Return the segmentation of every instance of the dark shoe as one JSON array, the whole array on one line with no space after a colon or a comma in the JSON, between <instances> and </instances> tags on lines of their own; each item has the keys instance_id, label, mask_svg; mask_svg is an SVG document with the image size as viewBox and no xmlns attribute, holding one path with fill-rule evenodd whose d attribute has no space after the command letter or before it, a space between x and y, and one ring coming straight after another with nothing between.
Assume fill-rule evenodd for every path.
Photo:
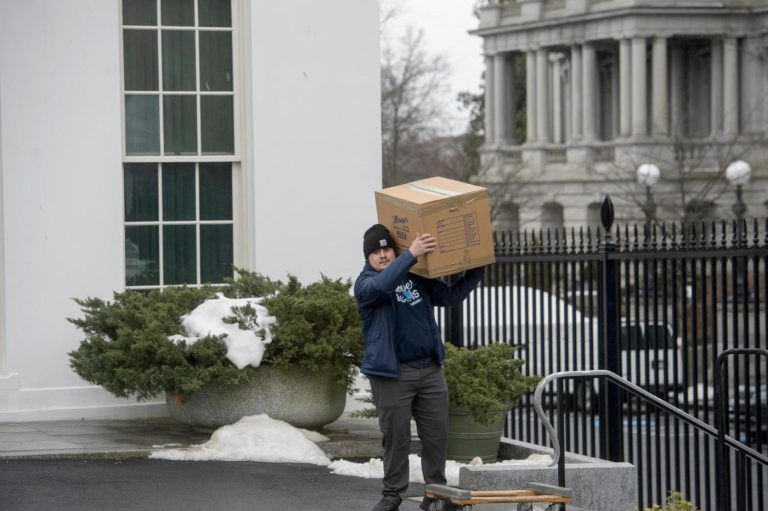
<instances>
[{"instance_id":1,"label":"dark shoe","mask_svg":"<svg viewBox=\"0 0 768 511\"><path fill-rule=\"evenodd\" d=\"M425 511L430 511L432 504L436 502L438 499L433 498L426 496L425 496L422 501L419 507L420 510Z\"/></svg>"},{"instance_id":2,"label":"dark shoe","mask_svg":"<svg viewBox=\"0 0 768 511\"><path fill-rule=\"evenodd\" d=\"M464 505L455 504L447 500L441 500L425 496L420 504L419 509L423 511L460 511L464 509Z\"/></svg>"},{"instance_id":3,"label":"dark shoe","mask_svg":"<svg viewBox=\"0 0 768 511\"><path fill-rule=\"evenodd\" d=\"M373 511L397 511L402 500L403 499L396 495L384 495L377 505L373 509Z\"/></svg>"}]
</instances>

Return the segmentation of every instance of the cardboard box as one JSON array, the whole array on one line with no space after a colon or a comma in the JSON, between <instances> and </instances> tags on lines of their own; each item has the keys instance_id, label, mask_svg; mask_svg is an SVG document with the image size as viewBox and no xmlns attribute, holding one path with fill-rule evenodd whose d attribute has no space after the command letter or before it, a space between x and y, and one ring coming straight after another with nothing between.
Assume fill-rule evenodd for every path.
<instances>
[{"instance_id":1,"label":"cardboard box","mask_svg":"<svg viewBox=\"0 0 768 511\"><path fill-rule=\"evenodd\" d=\"M378 221L388 228L400 252L409 248L417 233L431 233L437 238L437 250L421 257L410 271L424 277L433 278L458 273L465 270L494 263L495 261L488 195L486 188L440 177L434 177L384 189L375 192Z\"/></svg>"}]
</instances>

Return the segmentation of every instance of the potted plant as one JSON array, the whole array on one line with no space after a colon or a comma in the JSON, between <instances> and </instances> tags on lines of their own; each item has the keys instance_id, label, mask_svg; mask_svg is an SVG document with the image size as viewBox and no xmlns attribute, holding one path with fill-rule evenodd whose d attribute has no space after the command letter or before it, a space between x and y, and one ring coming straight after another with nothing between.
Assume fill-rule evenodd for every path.
<instances>
[{"instance_id":1,"label":"potted plant","mask_svg":"<svg viewBox=\"0 0 768 511\"><path fill-rule=\"evenodd\" d=\"M130 291L115 293L111 302L96 298L76 299L85 317L68 319L86 334L78 349L69 353L71 367L85 380L100 385L117 396L144 400L164 392L171 415L181 421L199 426L215 427L236 421L242 416L264 413L298 427L319 428L341 416L362 352L360 321L355 302L350 293L351 282L326 278L304 286L292 275L285 284L244 270L237 270L237 277L223 286L173 287L146 292ZM264 306L275 321L269 328L272 339L266 346L259 366L239 368L230 360L225 336L209 334L191 341L182 325L182 318L207 301L223 298L257 298L258 305ZM257 310L249 303L232 307L224 321L265 338L265 327L259 321Z\"/></svg>"},{"instance_id":2,"label":"potted plant","mask_svg":"<svg viewBox=\"0 0 768 511\"><path fill-rule=\"evenodd\" d=\"M496 460L505 419L508 412L526 393L540 381L540 377L523 375L521 371L525 361L516 357L516 348L506 344L492 344L474 349L464 349L446 343L446 354L445 375L449 391L449 421L448 458L467 463L479 455L485 463Z\"/></svg>"}]
</instances>

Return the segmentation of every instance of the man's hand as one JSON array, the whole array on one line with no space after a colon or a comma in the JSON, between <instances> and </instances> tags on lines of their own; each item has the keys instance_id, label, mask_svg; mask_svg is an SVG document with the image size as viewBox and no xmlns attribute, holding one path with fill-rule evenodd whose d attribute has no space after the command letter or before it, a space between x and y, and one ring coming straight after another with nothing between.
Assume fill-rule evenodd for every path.
<instances>
[{"instance_id":1,"label":"man's hand","mask_svg":"<svg viewBox=\"0 0 768 511\"><path fill-rule=\"evenodd\" d=\"M422 234L417 233L416 237L408 250L416 257L432 252L436 249L436 240L434 236L428 233Z\"/></svg>"}]
</instances>

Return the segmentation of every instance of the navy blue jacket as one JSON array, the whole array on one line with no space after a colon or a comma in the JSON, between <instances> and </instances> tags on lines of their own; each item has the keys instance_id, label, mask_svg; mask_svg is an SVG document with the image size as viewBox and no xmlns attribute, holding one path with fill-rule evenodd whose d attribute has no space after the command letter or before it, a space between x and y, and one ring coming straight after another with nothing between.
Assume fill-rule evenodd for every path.
<instances>
[{"instance_id":1,"label":"navy blue jacket","mask_svg":"<svg viewBox=\"0 0 768 511\"><path fill-rule=\"evenodd\" d=\"M484 267L467 271L461 279L449 286L438 280L427 279L408 272L417 260L410 251L406 250L381 272L374 270L367 261L354 286L354 295L357 302L363 325L364 351L361 372L367 375L396 378L400 376L399 360L396 350L396 334L394 304L396 287L404 280L409 277L413 279L420 290L425 291L422 295L428 306L451 306L460 304L478 284L484 273ZM440 364L444 364L445 350L433 315L429 315L435 351Z\"/></svg>"}]
</instances>

